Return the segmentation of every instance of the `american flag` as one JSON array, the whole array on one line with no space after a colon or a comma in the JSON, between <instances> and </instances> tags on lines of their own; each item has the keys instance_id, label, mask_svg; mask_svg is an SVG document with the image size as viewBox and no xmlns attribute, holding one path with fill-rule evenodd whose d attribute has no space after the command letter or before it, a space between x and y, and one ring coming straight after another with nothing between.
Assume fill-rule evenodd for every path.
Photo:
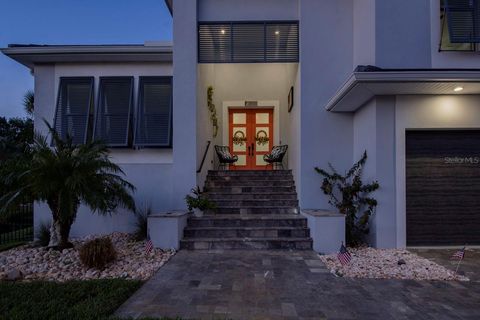
<instances>
[{"instance_id":1,"label":"american flag","mask_svg":"<svg viewBox=\"0 0 480 320\"><path fill-rule=\"evenodd\" d=\"M462 248L462 249L455 252L454 253L451 258L451 260L463 260L465 256L465 247Z\"/></svg>"},{"instance_id":2,"label":"american flag","mask_svg":"<svg viewBox=\"0 0 480 320\"><path fill-rule=\"evenodd\" d=\"M351 260L352 259L351 255L348 251L342 242L338 255L337 256L341 264L344 265L348 264Z\"/></svg>"},{"instance_id":3,"label":"american flag","mask_svg":"<svg viewBox=\"0 0 480 320\"><path fill-rule=\"evenodd\" d=\"M153 243L149 235L148 234L147 239L145 246L145 250L148 255L153 249Z\"/></svg>"}]
</instances>

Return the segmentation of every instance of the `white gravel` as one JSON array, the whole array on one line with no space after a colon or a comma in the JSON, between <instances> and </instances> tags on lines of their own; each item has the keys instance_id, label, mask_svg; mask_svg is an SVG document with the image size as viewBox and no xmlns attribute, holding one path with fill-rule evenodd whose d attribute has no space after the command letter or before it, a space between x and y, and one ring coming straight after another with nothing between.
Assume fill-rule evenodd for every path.
<instances>
[{"instance_id":1,"label":"white gravel","mask_svg":"<svg viewBox=\"0 0 480 320\"><path fill-rule=\"evenodd\" d=\"M454 274L456 273L434 262L419 256L406 250L396 249L377 249L366 247L362 248L350 248L348 249L352 257L351 262L344 266L341 265L336 254L324 255L320 256L321 259L333 273L339 276L353 278L399 279L430 280L451 280L470 281L467 277ZM399 265L398 261L402 259L406 264Z\"/></svg>"},{"instance_id":2,"label":"white gravel","mask_svg":"<svg viewBox=\"0 0 480 320\"><path fill-rule=\"evenodd\" d=\"M59 281L116 278L144 280L149 278L175 254L175 250L165 250L155 249L147 255L145 251L145 243L133 241L130 235L122 233L114 233L109 235L117 252L117 259L108 265L104 270L90 269L84 267L80 261L78 249L84 242L95 237L90 236L82 239L73 240L74 248L66 249L61 252L41 247L22 246L0 253L0 280L5 279L11 270L19 270L23 275L25 280L40 280Z\"/></svg>"}]
</instances>

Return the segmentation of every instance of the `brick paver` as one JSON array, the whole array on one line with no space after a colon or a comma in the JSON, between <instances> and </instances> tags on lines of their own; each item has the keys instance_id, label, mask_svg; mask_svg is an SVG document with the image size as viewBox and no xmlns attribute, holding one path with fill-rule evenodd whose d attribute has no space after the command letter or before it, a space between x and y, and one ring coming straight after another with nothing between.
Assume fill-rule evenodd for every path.
<instances>
[{"instance_id":1,"label":"brick paver","mask_svg":"<svg viewBox=\"0 0 480 320\"><path fill-rule=\"evenodd\" d=\"M337 278L329 272L313 251L180 251L153 277L117 311L117 315L124 317L181 317L185 319L473 319L480 319L480 282L457 282L357 279Z\"/></svg>"}]
</instances>

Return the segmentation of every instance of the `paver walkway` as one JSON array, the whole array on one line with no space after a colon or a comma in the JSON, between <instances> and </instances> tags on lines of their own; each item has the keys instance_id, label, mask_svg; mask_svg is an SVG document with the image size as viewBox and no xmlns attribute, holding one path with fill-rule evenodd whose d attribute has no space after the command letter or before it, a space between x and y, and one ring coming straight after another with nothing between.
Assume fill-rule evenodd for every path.
<instances>
[{"instance_id":1,"label":"paver walkway","mask_svg":"<svg viewBox=\"0 0 480 320\"><path fill-rule=\"evenodd\" d=\"M337 278L330 274L314 252L262 251L230 251L226 252L180 251L150 280L117 311L117 315L124 317L181 317L185 319L437 319L480 319L480 282L455 282L357 279Z\"/></svg>"}]
</instances>

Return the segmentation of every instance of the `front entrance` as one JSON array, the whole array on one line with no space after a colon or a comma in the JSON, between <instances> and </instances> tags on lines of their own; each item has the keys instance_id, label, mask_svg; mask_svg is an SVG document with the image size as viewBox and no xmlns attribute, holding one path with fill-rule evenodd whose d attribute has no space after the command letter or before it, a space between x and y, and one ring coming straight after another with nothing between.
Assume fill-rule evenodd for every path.
<instances>
[{"instance_id":1,"label":"front entrance","mask_svg":"<svg viewBox=\"0 0 480 320\"><path fill-rule=\"evenodd\" d=\"M238 108L229 108L229 144L231 152L238 156L238 161L229 169L236 170L261 170L272 169L263 159L263 156L271 151L273 144L273 108L258 108L252 109Z\"/></svg>"}]
</instances>

